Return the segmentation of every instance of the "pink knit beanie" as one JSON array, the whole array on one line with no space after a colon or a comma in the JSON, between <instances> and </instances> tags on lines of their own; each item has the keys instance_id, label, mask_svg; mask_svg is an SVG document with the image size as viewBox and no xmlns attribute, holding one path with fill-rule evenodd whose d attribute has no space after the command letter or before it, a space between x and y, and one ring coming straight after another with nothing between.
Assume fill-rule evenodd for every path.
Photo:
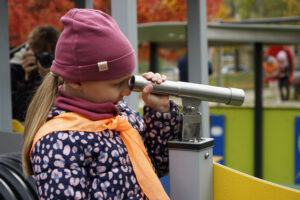
<instances>
[{"instance_id":1,"label":"pink knit beanie","mask_svg":"<svg viewBox=\"0 0 300 200\"><path fill-rule=\"evenodd\" d=\"M60 19L64 26L64 29L58 40L55 52L55 58L51 67L52 72L71 82L94 81L107 80L119 78L130 74L134 71L136 64L136 60L133 48L112 17L98 10L86 9L72 9Z\"/></svg>"}]
</instances>

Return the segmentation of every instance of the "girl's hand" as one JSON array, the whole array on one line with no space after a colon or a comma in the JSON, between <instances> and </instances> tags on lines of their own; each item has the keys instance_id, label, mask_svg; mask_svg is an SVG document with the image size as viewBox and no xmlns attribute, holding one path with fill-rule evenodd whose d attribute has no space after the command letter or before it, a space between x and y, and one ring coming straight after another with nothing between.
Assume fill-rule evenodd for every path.
<instances>
[{"instance_id":1,"label":"girl's hand","mask_svg":"<svg viewBox=\"0 0 300 200\"><path fill-rule=\"evenodd\" d=\"M147 105L153 109L154 110L160 112L168 112L170 109L169 96L165 95L161 95L153 94L151 92L153 88L154 87L150 84L149 84L145 86L142 92L142 98L146 105ZM158 73L148 72L141 75L148 80L153 82L154 83L159 84L163 82L167 79L165 75L161 75Z\"/></svg>"}]
</instances>

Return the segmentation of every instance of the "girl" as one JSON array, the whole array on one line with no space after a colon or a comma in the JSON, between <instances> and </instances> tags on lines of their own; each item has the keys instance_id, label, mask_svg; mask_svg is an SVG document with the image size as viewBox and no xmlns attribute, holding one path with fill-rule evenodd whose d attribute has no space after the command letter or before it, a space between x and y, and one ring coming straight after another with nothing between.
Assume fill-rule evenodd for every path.
<instances>
[{"instance_id":1,"label":"girl","mask_svg":"<svg viewBox=\"0 0 300 200\"><path fill-rule=\"evenodd\" d=\"M169 199L159 181L158 177L166 173L168 169L168 156L167 141L175 137L178 131L179 114L177 106L166 96L159 96L151 94L152 86L148 85L143 89L142 97L146 105L144 109L144 118L130 108L122 99L131 93L128 82L135 68L135 57L133 49L112 18L101 11L85 9L72 9L61 20L64 25L64 29L57 43L54 60L50 72L45 78L30 105L27 113L25 125L25 138L23 150L23 169L26 176L34 174L36 180L38 192L41 199L161 199ZM167 79L162 75L150 73L142 75L147 79L159 84Z\"/></svg>"}]
</instances>

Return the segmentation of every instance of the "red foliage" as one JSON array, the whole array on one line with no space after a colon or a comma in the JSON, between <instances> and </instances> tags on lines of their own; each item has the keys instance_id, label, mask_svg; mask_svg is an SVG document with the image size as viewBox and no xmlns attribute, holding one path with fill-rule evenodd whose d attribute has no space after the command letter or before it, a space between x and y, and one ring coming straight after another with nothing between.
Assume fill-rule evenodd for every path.
<instances>
[{"instance_id":1,"label":"red foliage","mask_svg":"<svg viewBox=\"0 0 300 200\"><path fill-rule=\"evenodd\" d=\"M165 21L186 21L187 19L187 11L186 0L137 0L138 23L152 22ZM209 21L213 18L214 18L217 13L222 5L224 5L224 0L207 0L207 20Z\"/></svg>"},{"instance_id":2,"label":"red foliage","mask_svg":"<svg viewBox=\"0 0 300 200\"><path fill-rule=\"evenodd\" d=\"M8 10L9 24L10 46L15 47L23 43L27 40L28 34L36 27L40 25L52 25L56 27L60 30L62 29L62 25L59 21L60 17L64 15L68 10L74 7L74 3L69 0L8 0Z\"/></svg>"},{"instance_id":3,"label":"red foliage","mask_svg":"<svg viewBox=\"0 0 300 200\"><path fill-rule=\"evenodd\" d=\"M177 60L181 58L186 52L186 48L176 49L170 49L165 48L163 49L159 49L158 52L159 57L163 59L164 60Z\"/></svg>"},{"instance_id":4,"label":"red foliage","mask_svg":"<svg viewBox=\"0 0 300 200\"><path fill-rule=\"evenodd\" d=\"M74 3L70 0L8 0L9 27L10 41L10 46L14 47L19 45L26 41L29 33L38 25L52 25L56 27L60 30L62 30L62 25L59 21L60 17L64 15L68 10L74 7ZM187 21L187 11L186 0L137 0L137 5L138 23L165 21ZM214 18L222 5L224 5L224 0L207 0L207 20L209 21ZM111 0L94 0L94 8L99 9L109 14L111 13ZM179 55L176 51L168 52L164 50L158 52L163 59L176 59ZM145 56L149 50L144 50L141 54ZM143 48L148 48L147 46L143 46L139 49L142 51Z\"/></svg>"},{"instance_id":5,"label":"red foliage","mask_svg":"<svg viewBox=\"0 0 300 200\"><path fill-rule=\"evenodd\" d=\"M139 44L138 51L138 60L145 61L149 60L150 56L150 48L149 43L145 43L140 45Z\"/></svg>"},{"instance_id":6,"label":"red foliage","mask_svg":"<svg viewBox=\"0 0 300 200\"><path fill-rule=\"evenodd\" d=\"M162 0L137 0L138 24L139 23L151 22L164 21L186 21L187 17L186 16L186 0L172 0L168 1Z\"/></svg>"},{"instance_id":7,"label":"red foliage","mask_svg":"<svg viewBox=\"0 0 300 200\"><path fill-rule=\"evenodd\" d=\"M110 15L111 13L111 0L94 0L93 3L93 7L94 9L98 9Z\"/></svg>"},{"instance_id":8,"label":"red foliage","mask_svg":"<svg viewBox=\"0 0 300 200\"><path fill-rule=\"evenodd\" d=\"M187 11L186 0L137 0L138 23L154 22L163 21L187 21L187 15L186 17ZM214 18L221 7L225 5L223 0L207 0L207 17L208 21ZM111 0L94 0L94 8L99 9L109 14L111 13Z\"/></svg>"}]
</instances>

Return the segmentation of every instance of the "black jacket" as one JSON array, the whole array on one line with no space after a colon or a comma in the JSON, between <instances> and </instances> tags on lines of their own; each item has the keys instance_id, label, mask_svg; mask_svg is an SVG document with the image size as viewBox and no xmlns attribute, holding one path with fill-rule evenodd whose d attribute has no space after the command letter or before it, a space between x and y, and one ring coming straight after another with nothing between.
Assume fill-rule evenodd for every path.
<instances>
[{"instance_id":1,"label":"black jacket","mask_svg":"<svg viewBox=\"0 0 300 200\"><path fill-rule=\"evenodd\" d=\"M26 114L27 108L29 104L36 89L40 83L41 79L37 71L32 72L31 77L30 75L30 80L26 81L25 80L25 72L21 66L21 65L16 64L12 63L10 65L11 73L12 105L13 120L14 119L16 119L20 121L24 121Z\"/></svg>"}]
</instances>

